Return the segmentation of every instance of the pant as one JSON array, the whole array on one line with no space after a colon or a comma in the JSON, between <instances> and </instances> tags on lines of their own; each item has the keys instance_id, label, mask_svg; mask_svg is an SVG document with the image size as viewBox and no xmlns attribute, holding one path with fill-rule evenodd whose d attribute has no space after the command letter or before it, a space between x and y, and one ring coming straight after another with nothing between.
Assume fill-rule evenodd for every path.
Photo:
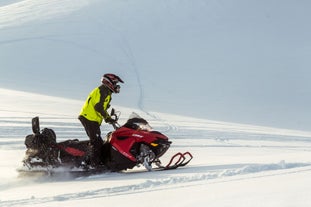
<instances>
[{"instance_id":1,"label":"pant","mask_svg":"<svg viewBox=\"0 0 311 207\"><path fill-rule=\"evenodd\" d=\"M90 152L90 156L91 164L95 164L96 165L101 163L101 152L103 145L103 141L101 137L100 125L96 122L95 121L91 121L82 116L79 116L78 118L81 122L84 127L87 134L90 140L91 147Z\"/></svg>"}]
</instances>

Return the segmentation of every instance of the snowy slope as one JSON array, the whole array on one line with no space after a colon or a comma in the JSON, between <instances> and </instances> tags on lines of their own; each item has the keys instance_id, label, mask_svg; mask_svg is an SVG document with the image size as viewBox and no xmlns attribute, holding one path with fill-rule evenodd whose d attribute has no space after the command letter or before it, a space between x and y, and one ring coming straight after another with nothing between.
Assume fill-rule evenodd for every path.
<instances>
[{"instance_id":1,"label":"snowy slope","mask_svg":"<svg viewBox=\"0 0 311 207\"><path fill-rule=\"evenodd\" d=\"M84 206L88 205L95 206L109 205L120 206L207 206L264 206L279 207L288 206L303 207L311 204L310 194L311 190L309 183L311 176L311 132L305 132L213 121L153 112L147 114L137 109L131 109L118 106L114 106L122 112L121 123L124 123L130 113L134 111L148 120L151 126L167 135L173 142L172 147L162 159L166 163L171 155L178 151L190 151L195 157L191 164L187 167L173 171L155 172L136 172L143 170L139 168L121 173L112 173L76 178L66 174L62 177L19 177L15 169L20 166L24 151L23 140L26 134L31 133L30 121L33 116L40 115L42 127L52 127L56 132L59 140L71 138L86 139L86 135L76 117L77 113L83 102L72 100L9 90L0 89L0 99L6 101L0 103L0 156L4 159L0 159L0 206ZM102 126L103 134L113 129L108 126Z\"/></svg>"},{"instance_id":2,"label":"snowy slope","mask_svg":"<svg viewBox=\"0 0 311 207\"><path fill-rule=\"evenodd\" d=\"M57 96L81 99L99 82L99 77L106 72L114 72L120 75L126 82L120 95L115 97L116 101L130 107L137 107L141 109L226 121L285 128L310 130L311 84L309 80L311 63L309 59L311 30L309 26L310 13L308 9L311 3L307 1L296 2L291 0L261 1L252 0L248 1L190 0L135 0L131 1L119 0L25 0L0 7L0 87L35 92ZM0 2L13 2L6 0Z\"/></svg>"},{"instance_id":3,"label":"snowy slope","mask_svg":"<svg viewBox=\"0 0 311 207\"><path fill-rule=\"evenodd\" d=\"M0 18L0 28L3 28L22 25L27 22L38 21L38 19L41 21L45 21L49 19L52 19L58 16L63 16L64 14L68 14L79 9L87 5L88 1L86 0L78 0L73 3L69 0L57 1L59 0L43 0L39 2L35 0L16 0L12 3L7 2L7 5L0 7L0 14L2 18Z\"/></svg>"},{"instance_id":4,"label":"snowy slope","mask_svg":"<svg viewBox=\"0 0 311 207\"><path fill-rule=\"evenodd\" d=\"M281 207L288 206L303 207L311 205L311 188L308 184L311 180L310 83L309 56L311 31L309 25L309 2L279 1L267 1L169 0L73 0L1 0L0 5L0 199L0 206L134 206L194 206ZM124 123L133 110L147 119L151 126L167 135L174 143L163 159L164 163L177 151L190 151L195 158L187 168L163 172L141 172L140 167L131 171L76 178L66 174L62 177L20 177L16 171L24 155L24 136L31 133L30 119L38 114L43 127L51 127L56 131L59 141L71 138L88 139L77 117L81 106L89 91L97 85L99 77L107 71L119 74L126 82L122 88L122 93L113 97L112 105L122 113L120 122ZM102 130L103 134L113 130L111 126L103 125ZM236 124L240 122L252 123L256 125ZM211 121L215 119L235 122Z\"/></svg>"}]
</instances>

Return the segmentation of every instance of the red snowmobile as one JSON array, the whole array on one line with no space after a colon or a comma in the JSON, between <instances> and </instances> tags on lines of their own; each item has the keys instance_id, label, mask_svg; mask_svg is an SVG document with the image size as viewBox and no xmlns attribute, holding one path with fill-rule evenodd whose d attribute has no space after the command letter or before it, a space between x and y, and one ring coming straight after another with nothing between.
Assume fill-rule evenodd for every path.
<instances>
[{"instance_id":1,"label":"red snowmobile","mask_svg":"<svg viewBox=\"0 0 311 207\"><path fill-rule=\"evenodd\" d=\"M169 148L172 142L163 134L157 131L153 131L147 121L134 113L131 116L123 126L118 125L118 121L120 113L117 115L113 109L110 116L115 120L112 124L115 130L108 133L102 145L101 156L101 164L97 166L90 166L88 157L90 148L89 141L80 141L77 139L60 142L56 142L56 134L52 129L46 128L40 131L39 120L38 116L32 119L32 126L33 134L26 136L25 141L26 148L27 148L23 162L23 167L19 171L45 171L49 173L57 172L60 169L68 171L88 172L109 171L120 171L133 168L142 164L148 170L164 170L175 169L179 167L184 166L190 162L192 155L188 152L175 154L167 165L163 166L159 159ZM157 167L152 167L153 162Z\"/></svg>"}]
</instances>

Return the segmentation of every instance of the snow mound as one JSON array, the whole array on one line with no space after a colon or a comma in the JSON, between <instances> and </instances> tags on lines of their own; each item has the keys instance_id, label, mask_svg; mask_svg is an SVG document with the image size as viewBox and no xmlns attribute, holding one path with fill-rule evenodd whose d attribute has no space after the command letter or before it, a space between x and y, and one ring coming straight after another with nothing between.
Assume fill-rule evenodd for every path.
<instances>
[{"instance_id":1,"label":"snow mound","mask_svg":"<svg viewBox=\"0 0 311 207\"><path fill-rule=\"evenodd\" d=\"M65 15L67 15L85 6L89 3L89 0L40 0L41 1L35 0L25 0L10 4L0 7L0 29L10 26L15 26L19 25L36 20L40 19L40 21L46 20L54 18L59 18Z\"/></svg>"}]
</instances>

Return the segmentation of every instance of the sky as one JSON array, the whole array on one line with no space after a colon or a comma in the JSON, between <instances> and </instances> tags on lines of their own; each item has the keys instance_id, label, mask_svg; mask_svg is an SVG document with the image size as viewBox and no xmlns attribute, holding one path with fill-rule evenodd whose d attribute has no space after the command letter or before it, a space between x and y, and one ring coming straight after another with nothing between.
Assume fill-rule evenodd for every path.
<instances>
[{"instance_id":1,"label":"sky","mask_svg":"<svg viewBox=\"0 0 311 207\"><path fill-rule=\"evenodd\" d=\"M109 71L118 74L126 82L122 86L121 93L113 97L113 103L127 107L137 107L145 111L157 111L217 120L294 129L310 130L311 84L309 80L310 74L311 29L309 25L310 14L308 10L311 3L307 1L257 1L253 0L227 1L206 0L190 1L185 0L115 1L91 1L79 0L78 4L70 5L70 1L63 2L69 9L62 11L62 5L51 2L50 9L46 9L44 5L36 5L36 10L31 7L18 7L25 12L20 13L17 8L0 8L0 87L76 99L83 101L91 90L99 85L101 76ZM39 19L35 15L41 15Z\"/></svg>"}]
</instances>

